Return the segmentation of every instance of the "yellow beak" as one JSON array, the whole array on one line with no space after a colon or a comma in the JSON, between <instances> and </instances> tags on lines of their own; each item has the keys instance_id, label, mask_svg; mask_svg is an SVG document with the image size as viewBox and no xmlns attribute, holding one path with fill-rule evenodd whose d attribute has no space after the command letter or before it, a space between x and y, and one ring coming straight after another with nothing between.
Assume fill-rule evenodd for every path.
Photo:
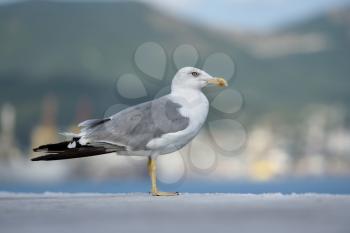
<instances>
[{"instance_id":1,"label":"yellow beak","mask_svg":"<svg viewBox=\"0 0 350 233\"><path fill-rule=\"evenodd\" d=\"M219 77L215 77L212 79L208 80L208 83L216 85L222 87L227 87L228 85L227 81L224 79Z\"/></svg>"}]
</instances>

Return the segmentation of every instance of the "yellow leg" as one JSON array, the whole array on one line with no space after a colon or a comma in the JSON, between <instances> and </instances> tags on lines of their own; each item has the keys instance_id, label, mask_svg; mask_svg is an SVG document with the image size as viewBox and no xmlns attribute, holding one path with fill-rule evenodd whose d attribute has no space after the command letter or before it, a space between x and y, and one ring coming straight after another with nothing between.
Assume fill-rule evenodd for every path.
<instances>
[{"instance_id":1,"label":"yellow leg","mask_svg":"<svg viewBox=\"0 0 350 233\"><path fill-rule=\"evenodd\" d=\"M174 196L179 194L176 192L162 192L158 191L157 186L156 169L156 160L149 157L148 164L148 169L149 175L151 179L151 183L152 187L151 190L151 194L154 196Z\"/></svg>"}]
</instances>

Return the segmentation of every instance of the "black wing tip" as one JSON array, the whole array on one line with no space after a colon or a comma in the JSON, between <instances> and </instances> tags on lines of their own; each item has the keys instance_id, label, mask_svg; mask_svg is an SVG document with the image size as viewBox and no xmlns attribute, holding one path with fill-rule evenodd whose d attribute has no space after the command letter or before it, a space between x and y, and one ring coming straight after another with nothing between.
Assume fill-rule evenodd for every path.
<instances>
[{"instance_id":1,"label":"black wing tip","mask_svg":"<svg viewBox=\"0 0 350 233\"><path fill-rule=\"evenodd\" d=\"M35 148L33 148L33 152L40 152L41 148L39 147Z\"/></svg>"},{"instance_id":2,"label":"black wing tip","mask_svg":"<svg viewBox=\"0 0 350 233\"><path fill-rule=\"evenodd\" d=\"M32 158L29 160L34 161L39 161L44 160L43 157L45 156L40 156Z\"/></svg>"},{"instance_id":3,"label":"black wing tip","mask_svg":"<svg viewBox=\"0 0 350 233\"><path fill-rule=\"evenodd\" d=\"M32 161L49 161L56 160L71 159L68 157L63 157L59 155L61 154L48 154L44 155L36 157L29 159Z\"/></svg>"},{"instance_id":4,"label":"black wing tip","mask_svg":"<svg viewBox=\"0 0 350 233\"><path fill-rule=\"evenodd\" d=\"M73 140L71 141L65 141L57 143L49 144L42 145L32 149L34 150L32 151L37 152L56 152L63 151L67 150L67 146L73 141L74 141L78 142L76 141L80 138L73 138ZM81 146L79 145L81 144L77 143L77 147Z\"/></svg>"},{"instance_id":5,"label":"black wing tip","mask_svg":"<svg viewBox=\"0 0 350 233\"><path fill-rule=\"evenodd\" d=\"M43 152L48 151L49 147L53 145L54 144L48 144L46 145L42 145L38 147L34 148L33 149L34 152Z\"/></svg>"}]
</instances>

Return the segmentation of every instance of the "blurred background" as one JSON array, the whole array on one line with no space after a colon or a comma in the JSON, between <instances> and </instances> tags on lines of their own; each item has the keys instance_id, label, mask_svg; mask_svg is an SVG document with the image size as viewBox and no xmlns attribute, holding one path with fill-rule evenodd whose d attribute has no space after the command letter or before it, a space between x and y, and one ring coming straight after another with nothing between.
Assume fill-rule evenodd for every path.
<instances>
[{"instance_id":1,"label":"blurred background","mask_svg":"<svg viewBox=\"0 0 350 233\"><path fill-rule=\"evenodd\" d=\"M317 0L303 1L281 0L217 0L163 1L159 0L121 1L66 0L48 1L28 1L0 0L0 191L34 192L54 191L71 192L147 192L149 187L145 158L120 157L113 154L76 160L30 163L31 149L41 144L64 140L57 132L76 131L78 122L91 118L101 118L125 107L148 100L165 93L176 70L185 64L206 68L213 76L221 75L230 80L230 91L223 94L216 88L205 89L212 104L207 125L193 143L174 155L159 157L159 179L161 188L189 192L248 192L252 193L275 192L290 193L295 192L350 193L350 0Z\"/></svg>"}]
</instances>

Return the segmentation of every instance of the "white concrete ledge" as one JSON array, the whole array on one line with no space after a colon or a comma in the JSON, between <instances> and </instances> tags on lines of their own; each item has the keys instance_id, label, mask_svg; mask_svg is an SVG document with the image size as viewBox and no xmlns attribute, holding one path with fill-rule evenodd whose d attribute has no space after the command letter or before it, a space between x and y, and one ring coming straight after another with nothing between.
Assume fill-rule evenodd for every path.
<instances>
[{"instance_id":1,"label":"white concrete ledge","mask_svg":"<svg viewBox=\"0 0 350 233\"><path fill-rule=\"evenodd\" d=\"M350 228L350 195L306 194L294 194L290 195L274 194L184 194L174 197L152 197L145 193L117 194L81 193L75 194L61 193L28 194L0 192L0 220L1 232L24 232L28 233L51 232L76 232L111 232L115 233L124 232L222 232L293 232L322 233L341 232L348 233Z\"/></svg>"}]
</instances>

